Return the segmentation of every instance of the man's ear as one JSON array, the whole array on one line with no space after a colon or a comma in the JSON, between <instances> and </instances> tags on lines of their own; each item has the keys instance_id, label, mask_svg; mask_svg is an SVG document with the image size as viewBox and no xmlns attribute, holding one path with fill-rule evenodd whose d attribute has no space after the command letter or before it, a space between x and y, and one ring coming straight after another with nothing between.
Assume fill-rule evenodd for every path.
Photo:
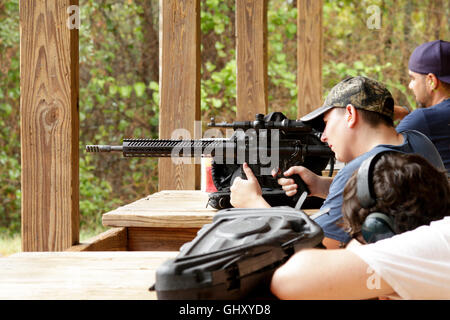
<instances>
[{"instance_id":1,"label":"man's ear","mask_svg":"<svg viewBox=\"0 0 450 320\"><path fill-rule=\"evenodd\" d=\"M353 105L349 104L346 107L345 118L348 128L353 128L356 124L358 120L358 114L356 109Z\"/></svg>"},{"instance_id":2,"label":"man's ear","mask_svg":"<svg viewBox=\"0 0 450 320\"><path fill-rule=\"evenodd\" d=\"M439 81L436 76L432 73L430 73L426 75L426 85L429 89L431 92L437 89L438 85L439 85Z\"/></svg>"}]
</instances>

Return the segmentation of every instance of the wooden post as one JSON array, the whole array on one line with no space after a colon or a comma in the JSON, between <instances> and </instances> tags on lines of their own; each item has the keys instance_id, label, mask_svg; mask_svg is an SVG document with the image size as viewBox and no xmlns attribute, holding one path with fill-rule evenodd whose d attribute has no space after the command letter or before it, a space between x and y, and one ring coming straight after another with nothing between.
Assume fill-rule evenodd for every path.
<instances>
[{"instance_id":1,"label":"wooden post","mask_svg":"<svg viewBox=\"0 0 450 320\"><path fill-rule=\"evenodd\" d=\"M73 5L78 5L78 0L20 0L20 20L21 98L20 105L21 121L22 209L22 250L27 251L58 251L66 249L78 242L79 232L79 134L78 103L79 96L78 55L78 29L69 29L68 22L69 17L68 8Z\"/></svg>"},{"instance_id":2,"label":"wooden post","mask_svg":"<svg viewBox=\"0 0 450 320\"><path fill-rule=\"evenodd\" d=\"M237 74L237 112L236 119L240 121L245 120L254 120L256 112L266 114L268 109L267 53L267 0L236 0L236 40Z\"/></svg>"},{"instance_id":3,"label":"wooden post","mask_svg":"<svg viewBox=\"0 0 450 320\"><path fill-rule=\"evenodd\" d=\"M298 26L297 37L297 65L298 71L297 75L298 89L298 118L321 106L322 102L322 54L323 50L322 39L322 14L323 0L298 0L298 18L297 22Z\"/></svg>"},{"instance_id":4,"label":"wooden post","mask_svg":"<svg viewBox=\"0 0 450 320\"><path fill-rule=\"evenodd\" d=\"M160 139L172 138L173 131L177 129L185 129L190 134L190 138L194 138L195 131L194 122L200 120L200 5L200 0L160 0L160 120L159 135ZM189 164L182 164L174 165L170 159L159 159L159 190L174 189L200 189L200 165Z\"/></svg>"}]
</instances>

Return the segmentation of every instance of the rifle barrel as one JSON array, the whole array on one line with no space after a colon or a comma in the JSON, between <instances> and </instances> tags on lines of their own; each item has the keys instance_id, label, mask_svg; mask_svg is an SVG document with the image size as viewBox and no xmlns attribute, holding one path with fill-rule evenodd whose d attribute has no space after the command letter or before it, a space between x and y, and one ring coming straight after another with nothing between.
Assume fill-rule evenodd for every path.
<instances>
[{"instance_id":1,"label":"rifle barrel","mask_svg":"<svg viewBox=\"0 0 450 320\"><path fill-rule=\"evenodd\" d=\"M227 147L225 143L230 142L228 139L211 139L189 140L152 139L125 139L122 146L98 145L90 145L86 146L86 152L111 152L116 151L123 152L124 157L169 157L173 156L186 157L208 156L213 155L216 148L222 148ZM229 147L234 145L228 145Z\"/></svg>"},{"instance_id":2,"label":"rifle barrel","mask_svg":"<svg viewBox=\"0 0 450 320\"><path fill-rule=\"evenodd\" d=\"M237 157L239 152L243 152L244 157L252 155L257 157L259 148L252 146L247 146L228 139L210 139L188 140L152 139L125 139L122 146L98 145L90 145L86 146L86 152L122 152L124 157L210 157L208 156L223 158L231 157L233 158ZM295 142L286 141L277 148L279 153L284 155L295 154L306 156L329 157L335 155L328 146L322 145L302 145ZM271 152L270 148L260 148L261 150L265 149Z\"/></svg>"}]
</instances>

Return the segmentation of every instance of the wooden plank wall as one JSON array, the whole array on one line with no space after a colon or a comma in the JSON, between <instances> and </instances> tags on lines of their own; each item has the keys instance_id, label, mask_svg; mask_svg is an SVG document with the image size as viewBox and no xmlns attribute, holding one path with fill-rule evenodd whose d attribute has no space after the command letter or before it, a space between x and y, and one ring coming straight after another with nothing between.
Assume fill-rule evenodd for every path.
<instances>
[{"instance_id":1,"label":"wooden plank wall","mask_svg":"<svg viewBox=\"0 0 450 320\"><path fill-rule=\"evenodd\" d=\"M20 22L21 98L20 105L21 121L22 209L22 250L27 251L58 251L63 250L78 242L79 230L79 140L78 100L79 83L78 76L78 29L70 30L67 24L69 16L67 9L72 5L78 5L78 0L59 0L55 1L33 0L22 0L20 4Z\"/></svg>"},{"instance_id":2,"label":"wooden plank wall","mask_svg":"<svg viewBox=\"0 0 450 320\"><path fill-rule=\"evenodd\" d=\"M177 129L184 129L188 131L193 139L195 134L194 121L200 120L200 9L200 0L160 0L160 104L159 139L168 139L172 138L173 131ZM200 165L189 164L182 164L174 165L171 160L161 158L159 162L159 190L177 190L190 189L194 190L200 188Z\"/></svg>"},{"instance_id":3,"label":"wooden plank wall","mask_svg":"<svg viewBox=\"0 0 450 320\"><path fill-rule=\"evenodd\" d=\"M236 0L236 60L237 70L236 81L237 85L236 92L237 113L236 117L237 121L254 120L256 113L266 114L268 110L268 77L267 72L268 64L267 28L267 0Z\"/></svg>"},{"instance_id":4,"label":"wooden plank wall","mask_svg":"<svg viewBox=\"0 0 450 320\"><path fill-rule=\"evenodd\" d=\"M298 118L309 113L322 105L322 58L323 54L322 25L322 16L323 0L298 0L297 4L298 8L297 25L297 74L298 96Z\"/></svg>"}]
</instances>

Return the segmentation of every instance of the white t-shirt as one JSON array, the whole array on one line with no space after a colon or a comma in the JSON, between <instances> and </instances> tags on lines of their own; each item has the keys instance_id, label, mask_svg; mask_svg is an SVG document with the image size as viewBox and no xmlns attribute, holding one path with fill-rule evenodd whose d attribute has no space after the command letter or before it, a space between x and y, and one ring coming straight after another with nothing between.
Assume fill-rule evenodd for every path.
<instances>
[{"instance_id":1,"label":"white t-shirt","mask_svg":"<svg viewBox=\"0 0 450 320\"><path fill-rule=\"evenodd\" d=\"M397 235L391 238L379 241L373 244L349 247L348 249L355 253L363 260L384 280L391 286L398 295L388 298L399 299L450 299L450 216L441 220L432 222L429 226L422 226L414 230Z\"/></svg>"}]
</instances>

